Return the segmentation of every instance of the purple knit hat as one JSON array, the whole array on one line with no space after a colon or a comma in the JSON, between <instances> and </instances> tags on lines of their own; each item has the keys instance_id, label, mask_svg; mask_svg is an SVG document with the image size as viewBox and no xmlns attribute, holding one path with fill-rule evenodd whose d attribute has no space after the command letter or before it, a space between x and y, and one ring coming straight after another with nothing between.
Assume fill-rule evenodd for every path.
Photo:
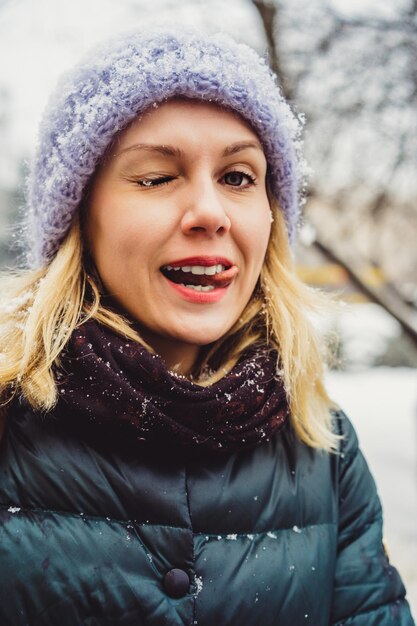
<instances>
[{"instance_id":1,"label":"purple knit hat","mask_svg":"<svg viewBox=\"0 0 417 626\"><path fill-rule=\"evenodd\" d=\"M234 110L247 120L262 142L268 165L270 186L284 213L289 236L293 240L299 215L300 198L305 180L306 166L301 151L301 133L303 118L294 114L280 93L275 77L264 60L245 44L239 44L224 34L204 35L194 32L148 31L131 33L100 47L62 78L46 110L41 124L37 149L28 180L28 221L29 263L36 267L47 263L53 258L69 229L89 180L115 135L151 105L176 96L181 96L217 103Z\"/></svg>"}]
</instances>

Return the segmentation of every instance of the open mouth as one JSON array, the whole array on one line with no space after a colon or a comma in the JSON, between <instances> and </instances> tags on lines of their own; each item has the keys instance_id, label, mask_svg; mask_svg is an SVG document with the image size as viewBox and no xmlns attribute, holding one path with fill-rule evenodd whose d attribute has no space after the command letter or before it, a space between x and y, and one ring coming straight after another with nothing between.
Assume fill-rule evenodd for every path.
<instances>
[{"instance_id":1,"label":"open mouth","mask_svg":"<svg viewBox=\"0 0 417 626\"><path fill-rule=\"evenodd\" d=\"M213 264L211 265L166 265L161 267L161 271L166 278L172 282L193 290L206 292L229 286L233 279L237 273L237 267L232 265Z\"/></svg>"}]
</instances>

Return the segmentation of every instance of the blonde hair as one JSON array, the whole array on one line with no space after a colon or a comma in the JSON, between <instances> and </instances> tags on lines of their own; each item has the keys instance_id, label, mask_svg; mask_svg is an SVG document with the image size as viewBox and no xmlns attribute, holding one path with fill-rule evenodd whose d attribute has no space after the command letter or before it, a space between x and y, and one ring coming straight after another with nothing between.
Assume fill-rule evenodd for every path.
<instances>
[{"instance_id":1,"label":"blonde hair","mask_svg":"<svg viewBox=\"0 0 417 626\"><path fill-rule=\"evenodd\" d=\"M290 405L292 423L297 436L309 446L330 451L336 450L338 437L333 433L329 408L335 406L327 395L324 385L324 361L320 340L309 318L309 313L314 313L326 306L324 296L303 284L296 275L283 216L273 199L270 205L274 215L268 247L258 286L242 314L227 334L202 352L202 356L193 375L202 386L212 384L229 372L247 347L256 344L276 349L279 355L277 374L283 378ZM145 346L148 350L152 350L122 315L107 308L101 302L99 285L85 260L80 222L77 217L54 259L46 266L36 271L9 272L2 279L2 302L0 306L0 397L7 403L16 392L21 393L35 410L50 411L56 403L58 395L52 369L75 328L91 317L118 333Z\"/></svg>"}]
</instances>

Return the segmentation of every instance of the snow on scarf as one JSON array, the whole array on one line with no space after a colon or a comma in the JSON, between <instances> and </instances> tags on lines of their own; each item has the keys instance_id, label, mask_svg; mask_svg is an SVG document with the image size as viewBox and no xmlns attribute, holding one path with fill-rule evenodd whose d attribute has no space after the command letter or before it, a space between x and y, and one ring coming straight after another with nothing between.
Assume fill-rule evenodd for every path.
<instances>
[{"instance_id":1,"label":"snow on scarf","mask_svg":"<svg viewBox=\"0 0 417 626\"><path fill-rule=\"evenodd\" d=\"M62 353L61 366L54 371L59 393L58 411L99 424L108 424L119 421L130 425L136 439L148 441L163 441L224 452L254 446L266 441L286 423L289 413L286 395L282 381L277 374L277 354L270 351L247 351L230 373L214 384L204 387L168 370L162 358L148 351L138 343L122 337L94 320L89 320L74 331L66 350Z\"/></svg>"}]
</instances>

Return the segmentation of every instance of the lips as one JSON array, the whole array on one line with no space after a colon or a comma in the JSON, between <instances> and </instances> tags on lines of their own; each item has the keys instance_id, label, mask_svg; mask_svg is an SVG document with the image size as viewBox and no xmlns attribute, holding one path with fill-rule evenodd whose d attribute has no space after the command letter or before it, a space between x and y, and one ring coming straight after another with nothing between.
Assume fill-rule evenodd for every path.
<instances>
[{"instance_id":1,"label":"lips","mask_svg":"<svg viewBox=\"0 0 417 626\"><path fill-rule=\"evenodd\" d=\"M225 257L219 256L195 256L193 257L189 257L179 260L173 261L167 264L173 267L194 266L201 266L206 267L220 264L229 267L233 265L231 261Z\"/></svg>"},{"instance_id":2,"label":"lips","mask_svg":"<svg viewBox=\"0 0 417 626\"><path fill-rule=\"evenodd\" d=\"M230 284L238 272L238 267L232 264L231 261L223 257L190 257L185 259L174 261L161 267L161 271L167 279L176 284L191 285L211 286L214 288L225 288Z\"/></svg>"}]
</instances>

